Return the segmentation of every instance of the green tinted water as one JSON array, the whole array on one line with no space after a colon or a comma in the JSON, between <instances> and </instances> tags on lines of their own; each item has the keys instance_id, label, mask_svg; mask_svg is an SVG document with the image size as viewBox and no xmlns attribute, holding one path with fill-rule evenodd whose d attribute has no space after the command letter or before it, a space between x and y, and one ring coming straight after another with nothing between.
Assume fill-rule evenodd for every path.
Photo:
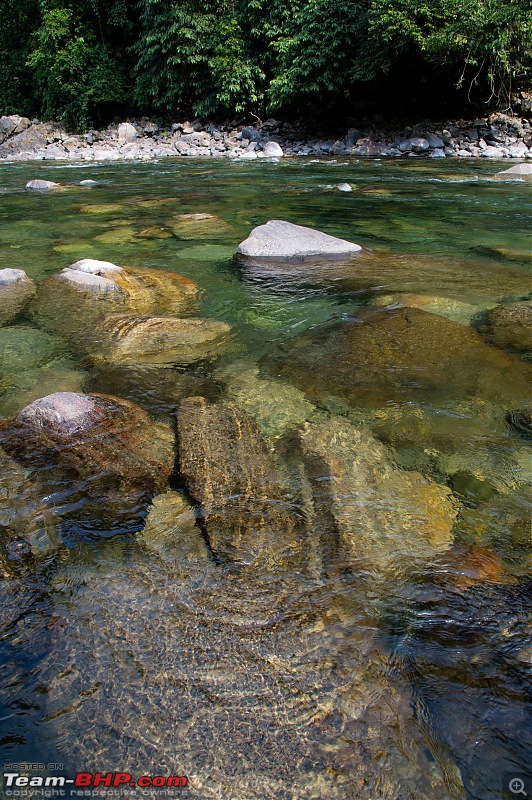
<instances>
[{"instance_id":1,"label":"green tinted water","mask_svg":"<svg viewBox=\"0 0 532 800\"><path fill-rule=\"evenodd\" d=\"M443 558L383 586L377 574L336 573L323 582L280 574L246 580L211 566L188 570L150 556L127 537L82 542L66 530L67 551L49 561L36 579L2 584L2 703L0 760L64 763L64 770L190 775L189 797L311 799L468 797L483 800L500 797L502 775L526 765L528 746L526 663L527 532L529 451L527 442L486 406L447 406L441 401L395 420L393 408L365 414L363 421L393 447L398 465L445 479L431 452L444 441L458 473L484 471L489 495L473 481L453 487L463 506L456 528L458 559ZM214 377L219 392L225 374L257 362L284 341L322 323L347 318L375 296L400 289L454 299L457 318L464 324L498 301L521 299L528 293L530 185L492 181L494 162L300 160L246 165L212 161L110 166L4 165L0 174L0 267L22 268L37 282L80 258L91 257L126 265L164 269L192 277L202 289L201 314L231 323L235 347ZM373 280L324 282L241 273L232 256L253 227L270 219L285 219L354 241L374 251ZM28 333L24 345L4 343L0 379L0 414L8 415L35 397L61 390L99 389L130 397L122 384L100 386L65 342L42 358ZM394 703L416 717L423 732L426 761L401 755L408 747L394 727ZM199 212L214 214L225 222L216 228L172 235L172 216ZM22 188L31 177L54 180L68 187L48 194L28 193ZM340 401L332 397L321 412L346 413ZM447 776L445 789L438 783L436 762ZM89 188L75 185L89 176L99 183ZM354 187L350 194L334 188L346 180ZM392 685L398 697L385 712ZM151 410L171 409L171 397Z\"/></svg>"}]
</instances>

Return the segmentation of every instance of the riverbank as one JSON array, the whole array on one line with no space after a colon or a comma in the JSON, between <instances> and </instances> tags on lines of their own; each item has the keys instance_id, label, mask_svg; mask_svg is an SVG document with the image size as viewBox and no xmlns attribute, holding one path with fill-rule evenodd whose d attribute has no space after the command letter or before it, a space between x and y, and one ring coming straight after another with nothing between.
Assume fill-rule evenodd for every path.
<instances>
[{"instance_id":1,"label":"riverbank","mask_svg":"<svg viewBox=\"0 0 532 800\"><path fill-rule=\"evenodd\" d=\"M287 156L339 156L399 158L403 157L521 159L532 158L532 125L528 119L499 114L477 119L418 123L395 129L380 129L374 125L346 130L344 135L335 138L317 135L301 125L270 119L252 126L205 124L201 121L177 122L165 128L146 118L110 125L104 130L91 130L83 134L72 134L58 124L44 123L15 115L0 117L0 160L91 161L147 160L169 157L211 157L249 160Z\"/></svg>"}]
</instances>

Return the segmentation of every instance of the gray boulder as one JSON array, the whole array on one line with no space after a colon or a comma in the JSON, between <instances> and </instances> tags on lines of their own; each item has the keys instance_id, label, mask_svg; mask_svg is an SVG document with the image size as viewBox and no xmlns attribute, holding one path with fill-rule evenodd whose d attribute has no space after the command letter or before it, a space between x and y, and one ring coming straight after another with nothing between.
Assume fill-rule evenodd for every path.
<instances>
[{"instance_id":1,"label":"gray boulder","mask_svg":"<svg viewBox=\"0 0 532 800\"><path fill-rule=\"evenodd\" d=\"M25 188L28 190L45 192L53 189L59 186L59 184L51 181L37 179L27 182Z\"/></svg>"},{"instance_id":2,"label":"gray boulder","mask_svg":"<svg viewBox=\"0 0 532 800\"><path fill-rule=\"evenodd\" d=\"M242 129L242 138L247 139L251 142L256 142L260 141L260 135L259 131L252 127L246 127Z\"/></svg>"},{"instance_id":3,"label":"gray boulder","mask_svg":"<svg viewBox=\"0 0 532 800\"><path fill-rule=\"evenodd\" d=\"M442 149L444 147L444 143L443 139L436 135L429 133L425 137L428 142L430 148L438 149Z\"/></svg>"},{"instance_id":4,"label":"gray boulder","mask_svg":"<svg viewBox=\"0 0 532 800\"><path fill-rule=\"evenodd\" d=\"M284 156L284 153L281 147L278 143L273 141L269 141L263 145L264 156L268 158L279 158Z\"/></svg>"},{"instance_id":5,"label":"gray boulder","mask_svg":"<svg viewBox=\"0 0 532 800\"><path fill-rule=\"evenodd\" d=\"M353 150L353 155L364 157L378 157L386 154L387 150L386 146L375 142L367 138L362 140L359 140L356 146Z\"/></svg>"},{"instance_id":6,"label":"gray boulder","mask_svg":"<svg viewBox=\"0 0 532 800\"><path fill-rule=\"evenodd\" d=\"M36 290L34 283L26 274L23 270L7 268L0 270L0 326L11 322L23 309L31 300L35 296Z\"/></svg>"},{"instance_id":7,"label":"gray boulder","mask_svg":"<svg viewBox=\"0 0 532 800\"><path fill-rule=\"evenodd\" d=\"M481 157L488 158L494 158L499 159L503 157L502 153L497 147L493 146L488 146L480 152Z\"/></svg>"},{"instance_id":8,"label":"gray boulder","mask_svg":"<svg viewBox=\"0 0 532 800\"><path fill-rule=\"evenodd\" d=\"M359 251L363 249L357 244L340 239L308 227L297 225L281 220L271 220L264 224L253 229L248 238L238 246L238 253L243 256L255 258L302 259L313 257L331 258L345 256Z\"/></svg>"},{"instance_id":9,"label":"gray boulder","mask_svg":"<svg viewBox=\"0 0 532 800\"><path fill-rule=\"evenodd\" d=\"M520 163L508 169L495 174L494 178L500 180L513 180L518 179L523 180L532 181L532 163Z\"/></svg>"},{"instance_id":10,"label":"gray boulder","mask_svg":"<svg viewBox=\"0 0 532 800\"><path fill-rule=\"evenodd\" d=\"M421 137L412 137L405 140L399 144L399 150L402 152L408 152L421 153L425 152L429 149L430 145L427 138Z\"/></svg>"},{"instance_id":11,"label":"gray boulder","mask_svg":"<svg viewBox=\"0 0 532 800\"><path fill-rule=\"evenodd\" d=\"M127 123L121 123L118 127L118 140L119 144L124 144L132 142L137 138L138 134L136 129L131 123L125 122Z\"/></svg>"},{"instance_id":12,"label":"gray boulder","mask_svg":"<svg viewBox=\"0 0 532 800\"><path fill-rule=\"evenodd\" d=\"M0 117L0 142L12 135L20 133L27 129L31 124L30 119L17 115L12 115L8 116L4 116Z\"/></svg>"},{"instance_id":13,"label":"gray boulder","mask_svg":"<svg viewBox=\"0 0 532 800\"><path fill-rule=\"evenodd\" d=\"M9 158L16 158L26 154L28 157L35 156L37 152L45 147L47 143L44 130L39 126L33 126L25 130L12 136L0 146L0 157Z\"/></svg>"}]
</instances>

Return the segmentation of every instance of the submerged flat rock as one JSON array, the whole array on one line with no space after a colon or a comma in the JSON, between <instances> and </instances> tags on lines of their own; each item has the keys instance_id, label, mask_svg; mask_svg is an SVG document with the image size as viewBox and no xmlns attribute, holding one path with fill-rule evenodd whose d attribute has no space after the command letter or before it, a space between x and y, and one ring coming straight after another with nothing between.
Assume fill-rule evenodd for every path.
<instances>
[{"instance_id":1,"label":"submerged flat rock","mask_svg":"<svg viewBox=\"0 0 532 800\"><path fill-rule=\"evenodd\" d=\"M190 494L201 506L201 514L211 547L219 558L249 564L281 563L299 558L300 540L296 532L295 517L287 508L286 499L276 477L273 459L260 435L256 422L243 410L209 404L202 397L191 397L181 402L178 413L179 470Z\"/></svg>"},{"instance_id":2,"label":"submerged flat rock","mask_svg":"<svg viewBox=\"0 0 532 800\"><path fill-rule=\"evenodd\" d=\"M336 257L343 256L358 252L362 249L359 245L304 226L297 225L283 220L272 220L253 229L248 238L239 245L237 251L240 255L254 258L279 259L304 259L310 257Z\"/></svg>"},{"instance_id":3,"label":"submerged flat rock","mask_svg":"<svg viewBox=\"0 0 532 800\"><path fill-rule=\"evenodd\" d=\"M526 354L532 352L532 301L528 300L519 302L502 304L491 311L487 317L488 335L491 341L499 347L513 351Z\"/></svg>"},{"instance_id":4,"label":"submerged flat rock","mask_svg":"<svg viewBox=\"0 0 532 800\"><path fill-rule=\"evenodd\" d=\"M269 373L288 380L315 402L322 403L332 396L343 399L350 407L381 405L397 402L444 400L455 397L477 396L510 408L525 404L528 396L530 375L528 366L489 344L474 330L438 315L409 307L401 308L364 310L353 319L315 329L280 346L275 353L262 360Z\"/></svg>"},{"instance_id":5,"label":"submerged flat rock","mask_svg":"<svg viewBox=\"0 0 532 800\"><path fill-rule=\"evenodd\" d=\"M400 470L393 466L386 449L369 431L356 427L343 418L338 417L322 422L304 424L299 434L299 442L312 496L313 513L320 535L330 541L338 537L338 546L351 559L363 558L373 565L384 567L397 564L403 559L427 558L449 548L453 541L452 530L456 515L449 488L423 477L419 472Z\"/></svg>"},{"instance_id":6,"label":"submerged flat rock","mask_svg":"<svg viewBox=\"0 0 532 800\"><path fill-rule=\"evenodd\" d=\"M532 164L526 162L524 163L518 164L506 170L499 172L494 175L494 178L500 180L513 180L518 179L532 181Z\"/></svg>"},{"instance_id":7,"label":"submerged flat rock","mask_svg":"<svg viewBox=\"0 0 532 800\"><path fill-rule=\"evenodd\" d=\"M92 336L87 338L86 350L91 360L95 363L124 364L161 366L186 365L215 357L228 348L231 328L228 324L218 320L193 318L153 317L141 317L130 315L109 315L95 329Z\"/></svg>"}]
</instances>

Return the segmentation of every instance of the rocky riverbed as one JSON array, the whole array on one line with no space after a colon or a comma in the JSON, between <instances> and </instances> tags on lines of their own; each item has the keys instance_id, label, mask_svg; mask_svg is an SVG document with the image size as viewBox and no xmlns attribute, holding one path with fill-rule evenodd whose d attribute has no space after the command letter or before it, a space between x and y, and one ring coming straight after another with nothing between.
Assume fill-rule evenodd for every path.
<instances>
[{"instance_id":1,"label":"rocky riverbed","mask_svg":"<svg viewBox=\"0 0 532 800\"><path fill-rule=\"evenodd\" d=\"M120 160L147 160L171 157L210 157L249 160L287 156L343 156L366 157L494 158L523 159L532 158L532 127L528 119L498 113L490 116L471 120L447 120L440 122L421 122L392 129L370 124L347 128L343 132L332 135L317 135L301 125L271 119L252 125L207 123L200 120L177 122L165 127L145 118L110 125L104 130L91 130L83 134L71 133L56 123L44 123L15 115L0 117L0 159L21 160L115 161Z\"/></svg>"},{"instance_id":2,"label":"rocky riverbed","mask_svg":"<svg viewBox=\"0 0 532 800\"><path fill-rule=\"evenodd\" d=\"M28 758L96 773L114 763L134 774L187 774L190 786L177 796L206 800L230 796L235 800L497 800L506 766L525 763L519 748L524 738L527 645L524 610L529 583L530 407L529 282L515 197L528 197L528 185L491 180L501 165L406 161L385 168L406 173L392 186L378 182L379 163L354 164L341 177L363 186L351 194L328 190L322 161L288 159L278 164L198 163L40 166L42 173L72 190L20 191L35 167L15 163L0 235L6 267L0 271L0 618L6 630L0 703L7 705L0 753L6 762ZM414 253L401 245L397 227L420 239L431 208L436 206L442 241L459 243L451 255L421 242ZM482 197L492 238L474 234ZM485 171L489 180L466 180L453 190L457 173ZM373 251L367 228L388 237ZM276 190L287 205L264 210ZM495 208L510 232L506 239L495 224ZM461 204L469 193L474 216L467 217ZM411 216L394 215L393 197ZM98 185L79 186L88 172Z\"/></svg>"}]
</instances>

